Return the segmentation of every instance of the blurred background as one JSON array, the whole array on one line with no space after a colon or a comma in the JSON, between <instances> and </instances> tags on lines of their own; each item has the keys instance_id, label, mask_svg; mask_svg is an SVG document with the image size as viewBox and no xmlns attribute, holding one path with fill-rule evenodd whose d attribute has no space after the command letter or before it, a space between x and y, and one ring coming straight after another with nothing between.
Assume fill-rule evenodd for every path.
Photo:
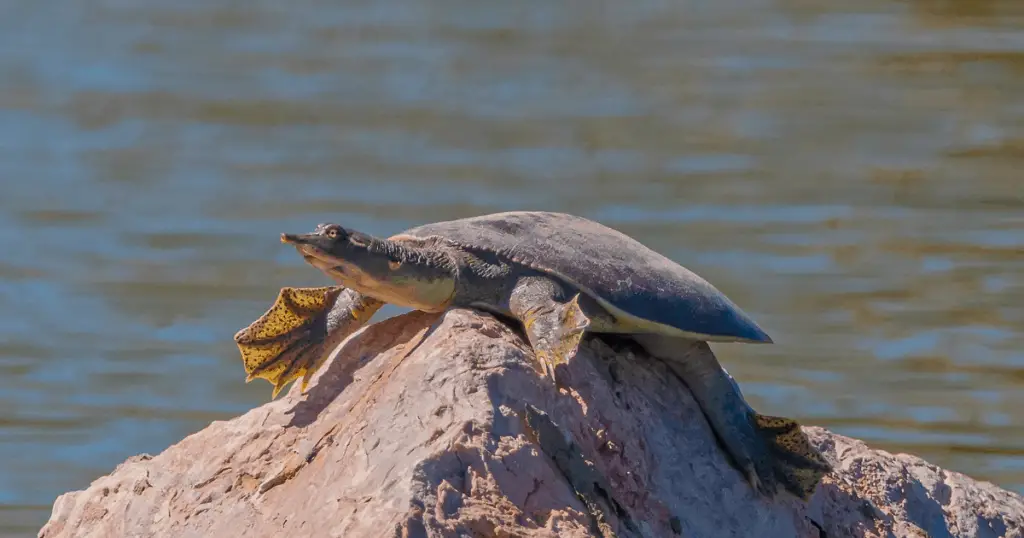
<instances>
[{"instance_id":1,"label":"blurred background","mask_svg":"<svg viewBox=\"0 0 1024 538\"><path fill-rule=\"evenodd\" d=\"M282 286L323 285L328 281L276 238L330 220L383 236L420 223L511 209L544 209L578 213L619 228L710 279L775 337L775 346L718 345L717 352L760 411L791 416L1023 492L1024 488L1024 32L1024 5L1015 0L866 0L846 5L798 0L483 2L464 0L19 1L0 7L0 535L29 535L39 530L57 494L86 486L130 455L158 452L214 420L230 418L268 400L272 388L262 381L248 385L231 335L264 312Z\"/></svg>"}]
</instances>

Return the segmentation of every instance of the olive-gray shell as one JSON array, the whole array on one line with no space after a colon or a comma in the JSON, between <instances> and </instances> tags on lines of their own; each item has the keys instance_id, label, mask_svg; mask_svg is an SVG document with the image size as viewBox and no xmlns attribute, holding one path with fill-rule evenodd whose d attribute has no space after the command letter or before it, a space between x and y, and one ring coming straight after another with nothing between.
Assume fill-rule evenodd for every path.
<instances>
[{"instance_id":1,"label":"olive-gray shell","mask_svg":"<svg viewBox=\"0 0 1024 538\"><path fill-rule=\"evenodd\" d=\"M697 334L758 342L772 342L767 334L737 306L712 285L694 273L620 232L585 218L561 213L520 211L494 214L418 226L403 233L418 237L438 235L470 248L491 250L540 270L565 275L612 305L634 316Z\"/></svg>"}]
</instances>

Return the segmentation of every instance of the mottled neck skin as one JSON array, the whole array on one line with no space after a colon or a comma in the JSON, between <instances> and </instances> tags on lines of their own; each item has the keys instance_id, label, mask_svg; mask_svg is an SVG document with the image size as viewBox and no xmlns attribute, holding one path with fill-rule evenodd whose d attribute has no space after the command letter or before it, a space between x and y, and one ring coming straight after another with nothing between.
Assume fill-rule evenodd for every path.
<instances>
[{"instance_id":1,"label":"mottled neck skin","mask_svg":"<svg viewBox=\"0 0 1024 538\"><path fill-rule=\"evenodd\" d=\"M320 225L314 233L298 236L283 236L283 240L295 244L308 263L320 269L340 284L383 302L430 312L441 311L451 306L492 306L499 311L506 310L507 297L516 279L514 274L523 270L498 254L486 250L460 246L440 237L419 237L400 235L384 239L345 229L337 225Z\"/></svg>"},{"instance_id":2,"label":"mottled neck skin","mask_svg":"<svg viewBox=\"0 0 1024 538\"><path fill-rule=\"evenodd\" d=\"M456 290L457 274L455 262L445 249L437 249L425 244L413 244L361 235L355 238L357 242L346 249L345 256L311 262L341 284L386 303L430 312L443 310L448 307Z\"/></svg>"},{"instance_id":3,"label":"mottled neck skin","mask_svg":"<svg viewBox=\"0 0 1024 538\"><path fill-rule=\"evenodd\" d=\"M369 248L371 252L387 256L393 260L401 260L401 265L409 267L410 271L418 276L417 288L426 289L435 286L435 275L440 272L454 277L454 292L445 307L480 307L503 314L508 313L508 298L517 281L517 277L535 273L511 262L505 257L491 251L458 245L440 237L419 238L408 236L397 236L389 240L375 239ZM392 270L389 274L378 273L378 278L392 281L403 276Z\"/></svg>"}]
</instances>

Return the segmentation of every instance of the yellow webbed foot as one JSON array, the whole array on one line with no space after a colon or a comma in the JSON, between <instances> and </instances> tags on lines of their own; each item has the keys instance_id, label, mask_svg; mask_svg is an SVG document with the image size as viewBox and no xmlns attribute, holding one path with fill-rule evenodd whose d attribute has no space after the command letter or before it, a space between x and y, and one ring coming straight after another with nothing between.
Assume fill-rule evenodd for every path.
<instances>
[{"instance_id":1,"label":"yellow webbed foot","mask_svg":"<svg viewBox=\"0 0 1024 538\"><path fill-rule=\"evenodd\" d=\"M784 488L794 495L806 501L810 499L824 475L832 471L832 466L811 443L809 439L797 422L788 418L764 415L755 412L755 423L771 454L771 458L774 463L774 474Z\"/></svg>"},{"instance_id":2,"label":"yellow webbed foot","mask_svg":"<svg viewBox=\"0 0 1024 538\"><path fill-rule=\"evenodd\" d=\"M273 397L277 396L289 382L300 377L304 377L303 387L304 391L310 375L321 358L326 331L326 314L333 306L338 296L346 288L340 287L300 288L282 288L271 308L247 327L237 332L234 338L240 352L247 375L246 382L261 377L274 385Z\"/></svg>"}]
</instances>

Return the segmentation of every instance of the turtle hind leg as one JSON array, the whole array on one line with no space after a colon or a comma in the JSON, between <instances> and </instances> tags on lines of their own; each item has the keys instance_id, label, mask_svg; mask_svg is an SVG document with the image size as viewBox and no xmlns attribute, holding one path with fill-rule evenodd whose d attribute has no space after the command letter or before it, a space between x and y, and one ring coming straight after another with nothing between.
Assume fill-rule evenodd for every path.
<instances>
[{"instance_id":1,"label":"turtle hind leg","mask_svg":"<svg viewBox=\"0 0 1024 538\"><path fill-rule=\"evenodd\" d=\"M822 477L831 469L813 447L798 424L790 419L757 414L747 403L736 382L721 366L706 342L646 334L635 338L653 355L663 360L687 386L699 405L717 439L732 463L744 476L753 489L770 498L782 488L803 499L809 498Z\"/></svg>"},{"instance_id":2,"label":"turtle hind leg","mask_svg":"<svg viewBox=\"0 0 1024 538\"><path fill-rule=\"evenodd\" d=\"M556 381L555 368L560 364L564 364L574 356L583 335L590 325L590 319L579 305L580 294L576 294L570 300L562 302L564 291L561 285L547 277L526 277L519 281L513 291L509 300L510 311L522 324L532 348L545 373L552 381Z\"/></svg>"},{"instance_id":3,"label":"turtle hind leg","mask_svg":"<svg viewBox=\"0 0 1024 538\"><path fill-rule=\"evenodd\" d=\"M383 303L342 287L325 287L321 288L283 288L268 312L234 335L247 375L246 383L260 377L274 385L272 399L292 380L302 377L302 391L306 389L309 380L335 346L363 325Z\"/></svg>"}]
</instances>

